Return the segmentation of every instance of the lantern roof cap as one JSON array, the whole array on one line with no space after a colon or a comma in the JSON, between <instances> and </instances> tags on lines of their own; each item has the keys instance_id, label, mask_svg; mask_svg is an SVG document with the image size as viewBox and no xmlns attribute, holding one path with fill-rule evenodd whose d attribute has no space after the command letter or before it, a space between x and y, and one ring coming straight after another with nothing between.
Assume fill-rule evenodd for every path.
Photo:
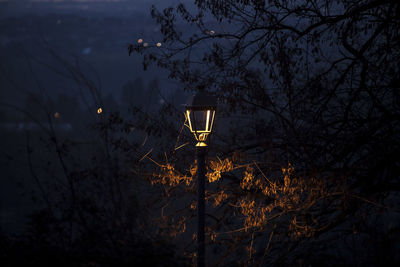
<instances>
[{"instance_id":1,"label":"lantern roof cap","mask_svg":"<svg viewBox=\"0 0 400 267\"><path fill-rule=\"evenodd\" d=\"M217 106L217 99L215 96L206 94L201 92L202 93L196 93L196 94L189 97L186 104L186 109L192 109L196 110L205 109L210 109L215 110Z\"/></svg>"}]
</instances>

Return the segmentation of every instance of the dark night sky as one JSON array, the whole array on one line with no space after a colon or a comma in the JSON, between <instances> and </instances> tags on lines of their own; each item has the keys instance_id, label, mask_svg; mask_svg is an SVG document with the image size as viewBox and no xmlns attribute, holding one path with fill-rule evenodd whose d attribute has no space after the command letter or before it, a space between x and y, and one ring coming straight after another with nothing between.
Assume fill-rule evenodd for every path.
<instances>
[{"instance_id":1,"label":"dark night sky","mask_svg":"<svg viewBox=\"0 0 400 267\"><path fill-rule=\"evenodd\" d=\"M160 85L160 89L167 98L178 86L169 82L164 73L154 68L144 73L142 68L141 57L128 55L126 47L128 42L135 42L138 38L158 42L159 29L151 19L150 8L153 3L160 8L177 4L177 0L160 1L140 0L105 0L31 0L0 0L0 53L3 69L0 79L0 97L2 105L0 111L3 115L0 131L4 135L0 143L0 167L2 174L0 182L0 227L7 231L14 232L21 230L26 214L32 207L30 193L32 181L27 174L25 138L22 132L12 137L4 131L8 127L14 127L21 119L21 114L13 108L5 107L9 104L24 109L27 93L42 94L40 90L34 86L34 80L30 73L26 59L23 55L22 50L35 57L57 66L40 44L43 39L66 59L76 57L92 66L84 69L90 78L97 79L92 70L96 71L100 77L102 98L107 99L111 95L118 105L121 100L121 89L130 81L141 79L145 90L147 89L151 80L156 78ZM81 99L75 85L70 81L64 80L39 65L34 65L34 71L45 88L45 94L54 100L60 95L67 95ZM10 80L18 81L25 91L17 90Z\"/></svg>"},{"instance_id":2,"label":"dark night sky","mask_svg":"<svg viewBox=\"0 0 400 267\"><path fill-rule=\"evenodd\" d=\"M133 12L146 13L153 4L161 8L173 5L179 2L189 2L191 1L163 0L87 0L0 0L1 8L1 16L4 17L24 14L33 13L39 14L52 13L76 13L88 15L89 14L121 16L131 16Z\"/></svg>"}]
</instances>

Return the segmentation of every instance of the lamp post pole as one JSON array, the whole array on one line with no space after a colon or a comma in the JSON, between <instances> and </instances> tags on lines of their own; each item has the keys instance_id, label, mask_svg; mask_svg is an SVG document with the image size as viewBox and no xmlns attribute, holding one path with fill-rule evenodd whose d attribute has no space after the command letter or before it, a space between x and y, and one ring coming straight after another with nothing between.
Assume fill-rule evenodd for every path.
<instances>
[{"instance_id":1,"label":"lamp post pole","mask_svg":"<svg viewBox=\"0 0 400 267\"><path fill-rule=\"evenodd\" d=\"M198 93L188 99L186 107L185 116L188 123L188 127L195 137L198 142L196 145L197 171L197 212L198 218L197 241L197 267L205 267L205 157L207 150L206 140L208 136L212 131L214 122L214 118L217 106L217 100L215 97L202 93Z\"/></svg>"},{"instance_id":2,"label":"lamp post pole","mask_svg":"<svg viewBox=\"0 0 400 267\"><path fill-rule=\"evenodd\" d=\"M196 146L197 162L197 183L198 187L197 190L198 199L197 204L198 220L197 243L198 247L197 248L197 267L205 267L205 234L204 230L205 226L205 162L206 146Z\"/></svg>"}]
</instances>

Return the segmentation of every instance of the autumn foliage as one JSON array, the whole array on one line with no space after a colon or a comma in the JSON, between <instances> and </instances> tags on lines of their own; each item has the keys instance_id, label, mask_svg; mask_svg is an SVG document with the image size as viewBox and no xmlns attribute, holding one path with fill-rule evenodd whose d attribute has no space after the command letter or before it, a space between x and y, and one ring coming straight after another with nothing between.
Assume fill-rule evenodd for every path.
<instances>
[{"instance_id":1,"label":"autumn foliage","mask_svg":"<svg viewBox=\"0 0 400 267\"><path fill-rule=\"evenodd\" d=\"M142 54L145 68L154 65L167 69L170 78L179 81L183 89L189 92L205 91L219 98L215 132L212 137L207 166L207 230L209 263L217 265L331 265L344 264L381 265L399 261L398 257L393 257L399 235L398 213L399 165L394 159L399 152L399 36L399 5L396 1L384 0L346 1L342 0L300 1L228 1L202 0L195 2L195 8L189 8L182 4L161 11L154 7L151 14L159 24L163 38L163 47L150 48L135 44L129 45L129 52ZM152 126L167 134L175 132L176 146L165 145L160 153L153 151L145 160L152 164L145 172L149 180L165 192L163 203L170 208L169 216L174 217L174 222L186 225L183 229L193 232L193 227L186 226L195 222L195 169L193 148L183 144L191 143L190 135L181 129L184 120L181 108L167 105L157 114L160 127ZM184 251L189 258L194 256L194 244L184 238L187 244ZM369 255L359 260L359 254ZM379 249L384 243L387 249Z\"/></svg>"}]
</instances>

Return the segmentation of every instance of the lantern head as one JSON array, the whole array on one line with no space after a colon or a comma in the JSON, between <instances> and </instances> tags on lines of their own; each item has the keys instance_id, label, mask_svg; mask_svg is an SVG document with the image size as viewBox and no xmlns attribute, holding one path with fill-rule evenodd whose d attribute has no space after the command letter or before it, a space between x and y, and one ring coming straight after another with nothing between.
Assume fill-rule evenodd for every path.
<instances>
[{"instance_id":1,"label":"lantern head","mask_svg":"<svg viewBox=\"0 0 400 267\"><path fill-rule=\"evenodd\" d=\"M198 142L195 146L207 146L205 142L208 136L211 132L213 128L215 113L217 105L217 101L215 97L201 93L189 97L187 102L185 115L190 131L194 134L195 138Z\"/></svg>"}]
</instances>

